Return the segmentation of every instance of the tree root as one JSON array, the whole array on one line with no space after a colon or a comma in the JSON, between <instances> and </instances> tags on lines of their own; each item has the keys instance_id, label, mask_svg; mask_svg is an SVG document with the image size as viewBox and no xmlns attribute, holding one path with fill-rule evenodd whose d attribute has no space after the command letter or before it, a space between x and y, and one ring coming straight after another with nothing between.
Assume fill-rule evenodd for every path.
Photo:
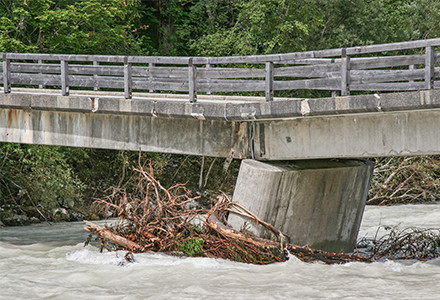
<instances>
[{"instance_id":1,"label":"tree root","mask_svg":"<svg viewBox=\"0 0 440 300\"><path fill-rule=\"evenodd\" d=\"M83 221L87 224L84 227L84 229L92 234L118 245L130 251L137 252L141 251L142 247L138 244L114 232L108 228L100 226L88 221Z\"/></svg>"}]
</instances>

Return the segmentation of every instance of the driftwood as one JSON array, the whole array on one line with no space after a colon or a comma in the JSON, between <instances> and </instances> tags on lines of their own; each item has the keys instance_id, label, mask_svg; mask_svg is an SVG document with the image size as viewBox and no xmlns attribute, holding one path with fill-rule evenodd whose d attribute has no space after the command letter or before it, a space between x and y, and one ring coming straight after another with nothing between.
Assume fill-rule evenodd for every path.
<instances>
[{"instance_id":1,"label":"driftwood","mask_svg":"<svg viewBox=\"0 0 440 300\"><path fill-rule=\"evenodd\" d=\"M239 232L228 226L222 223L219 219L216 214L212 213L207 218L207 225L219 233L223 235L233 239L237 239L245 242L249 242L259 247L280 248L280 243L270 240L260 238L253 236L248 236Z\"/></svg>"},{"instance_id":2,"label":"driftwood","mask_svg":"<svg viewBox=\"0 0 440 300\"><path fill-rule=\"evenodd\" d=\"M207 225L211 228L223 235L232 238L251 243L259 247L274 248L278 248L282 247L301 260L306 262L317 261L322 261L328 264L342 263L346 263L351 261L372 262L371 259L355 255L351 255L340 253L335 253L312 249L307 247L290 244L283 245L274 241L253 236L249 236L237 231L221 222L216 214L212 213L207 218Z\"/></svg>"},{"instance_id":3,"label":"driftwood","mask_svg":"<svg viewBox=\"0 0 440 300\"><path fill-rule=\"evenodd\" d=\"M116 233L105 227L100 226L88 221L85 221L86 225L84 229L92 234L100 237L106 240L114 243L122 247L131 251L137 252L142 250L142 247L138 244Z\"/></svg>"},{"instance_id":4,"label":"driftwood","mask_svg":"<svg viewBox=\"0 0 440 300\"><path fill-rule=\"evenodd\" d=\"M196 199L183 185L176 185L166 190L153 175L153 169L150 161L150 171L145 170L143 165L139 164L139 168L135 171L139 174L136 192L130 194L118 188L110 197L96 201L119 217L120 223L113 228L102 227L87 221L85 228L88 232L116 245L113 249L123 249L133 252L145 252L149 251L170 253L178 255L214 257L233 260L246 263L263 264L286 261L288 252L296 256L303 261L322 261L326 263L343 263L351 261L359 261L370 262L370 260L362 257L336 253L331 253L291 244L288 236L277 229L272 225L260 219L240 204L233 202L225 195L221 196L210 210L193 210L186 205ZM237 231L221 221L231 211L242 215L260 224L272 232L278 240L269 240L253 236ZM208 214L202 226L195 226L191 219L200 218L202 213Z\"/></svg>"}]
</instances>

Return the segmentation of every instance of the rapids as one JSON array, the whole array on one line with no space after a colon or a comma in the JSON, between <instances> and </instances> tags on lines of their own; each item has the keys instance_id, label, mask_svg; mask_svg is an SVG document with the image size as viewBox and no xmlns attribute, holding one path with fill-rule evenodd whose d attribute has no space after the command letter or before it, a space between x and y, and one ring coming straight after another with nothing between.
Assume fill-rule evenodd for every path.
<instances>
[{"instance_id":1,"label":"rapids","mask_svg":"<svg viewBox=\"0 0 440 300\"><path fill-rule=\"evenodd\" d=\"M169 257L162 254L136 254L134 263L125 263L124 252L100 253L95 245L83 246L87 236L82 223L39 224L23 227L0 227L0 299L206 299L269 299L273 298L302 299L440 299L440 259L427 262L409 261L399 262L383 261L370 264L360 263L351 263L344 265L325 265L321 263L306 264L293 257L289 261L265 266L248 265L218 259ZM440 228L440 205L409 205L384 207L367 206L358 238L379 236L385 232L383 226L435 228Z\"/></svg>"}]
</instances>

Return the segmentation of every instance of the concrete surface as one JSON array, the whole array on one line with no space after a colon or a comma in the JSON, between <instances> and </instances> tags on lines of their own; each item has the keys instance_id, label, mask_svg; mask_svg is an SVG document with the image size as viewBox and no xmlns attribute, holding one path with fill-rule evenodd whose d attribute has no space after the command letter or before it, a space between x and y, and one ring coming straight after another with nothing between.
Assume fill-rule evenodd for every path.
<instances>
[{"instance_id":1,"label":"concrete surface","mask_svg":"<svg viewBox=\"0 0 440 300\"><path fill-rule=\"evenodd\" d=\"M105 148L110 149L173 153L224 157L243 158L249 156L246 136L247 127L246 123L211 120L205 120L177 118L159 118L139 115L115 114L102 114L78 112L8 109L0 109L0 142L69 146L74 147Z\"/></svg>"},{"instance_id":2,"label":"concrete surface","mask_svg":"<svg viewBox=\"0 0 440 300\"><path fill-rule=\"evenodd\" d=\"M233 197L233 201L240 203L263 220L271 224L291 237L291 242L298 245L306 245L313 248L336 252L349 252L353 250L363 213L374 165L367 160L320 160L281 162L262 162L254 160L243 160L240 169ZM267 237L268 233L265 229L232 213L228 220L233 227L240 229L247 221L251 226L245 227L261 237Z\"/></svg>"},{"instance_id":3,"label":"concrete surface","mask_svg":"<svg viewBox=\"0 0 440 300\"><path fill-rule=\"evenodd\" d=\"M440 113L439 109L373 113L338 115L300 118L288 120L269 121L256 123L255 130L255 157L260 160L286 160L332 158L359 158L414 155L431 155L440 154L440 132L439 127Z\"/></svg>"},{"instance_id":4,"label":"concrete surface","mask_svg":"<svg viewBox=\"0 0 440 300\"><path fill-rule=\"evenodd\" d=\"M440 131L437 126L440 115L440 90L351 96L315 99L276 98L269 102L264 101L264 97L216 96L201 95L197 103L190 103L184 94L135 93L132 99L124 99L123 95L117 92L71 91L70 96L61 96L58 90L48 90L13 88L10 94L0 93L0 141L9 142L135 150L241 158L254 158L264 161L334 158L365 158L378 156L429 155L440 154Z\"/></svg>"}]
</instances>

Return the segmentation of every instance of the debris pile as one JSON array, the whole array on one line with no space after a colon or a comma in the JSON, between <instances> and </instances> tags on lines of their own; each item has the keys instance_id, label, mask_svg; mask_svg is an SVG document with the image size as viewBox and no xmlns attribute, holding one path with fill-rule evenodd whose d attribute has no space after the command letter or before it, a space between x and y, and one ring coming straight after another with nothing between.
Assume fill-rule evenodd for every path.
<instances>
[{"instance_id":1,"label":"debris pile","mask_svg":"<svg viewBox=\"0 0 440 300\"><path fill-rule=\"evenodd\" d=\"M440 255L440 229L407 228L402 230L395 228L387 228L390 232L375 241L373 246L370 251L372 257L376 260L380 259L403 260L429 260L438 258Z\"/></svg>"},{"instance_id":2,"label":"debris pile","mask_svg":"<svg viewBox=\"0 0 440 300\"><path fill-rule=\"evenodd\" d=\"M210 209L194 209L192 204L200 196L194 196L181 184L175 185L167 189L155 178L150 160L147 172L144 165L139 164L139 168L135 170L138 174L136 192L128 193L122 189L115 189L111 196L97 201L98 205L104 205L106 209L118 217L119 223L112 228L99 226L86 220L85 230L96 236L101 240L101 249L114 250L125 250L136 253L143 252L162 252L174 255L212 257L227 259L247 263L264 264L287 261L289 252L304 261L314 261L319 260L328 263L342 263L350 261L370 261L369 259L345 254L330 253L290 244L287 236L269 224L261 220L238 204L231 201L226 195L222 195ZM228 226L225 220L227 214L232 211L250 218L266 227L277 236L279 240L267 240L237 231ZM196 220L202 220L198 226Z\"/></svg>"},{"instance_id":3,"label":"debris pile","mask_svg":"<svg viewBox=\"0 0 440 300\"><path fill-rule=\"evenodd\" d=\"M246 263L263 264L286 261L289 253L306 262L321 261L328 264L343 263L354 261L371 262L382 257L424 259L434 258L439 255L440 242L439 233L431 234L425 231L417 232L416 231L397 234L393 233L376 242L371 255L332 253L291 244L288 236L262 220L239 204L232 201L225 195L220 196L210 209L195 209L193 204L200 196L195 196L181 183L168 188L163 187L154 176L151 160L147 164L141 165L135 170L138 175L136 192L130 193L122 189L115 189L111 195L97 201L97 205L103 205L118 218L118 224L112 227L105 227L86 221L85 229L101 241L101 250L124 250L135 253L146 252L161 252L174 255L222 258ZM239 214L264 226L274 234L274 240L260 238L248 233L235 230L227 224L226 219L230 211ZM417 248L409 247L414 242L419 243Z\"/></svg>"}]
</instances>

